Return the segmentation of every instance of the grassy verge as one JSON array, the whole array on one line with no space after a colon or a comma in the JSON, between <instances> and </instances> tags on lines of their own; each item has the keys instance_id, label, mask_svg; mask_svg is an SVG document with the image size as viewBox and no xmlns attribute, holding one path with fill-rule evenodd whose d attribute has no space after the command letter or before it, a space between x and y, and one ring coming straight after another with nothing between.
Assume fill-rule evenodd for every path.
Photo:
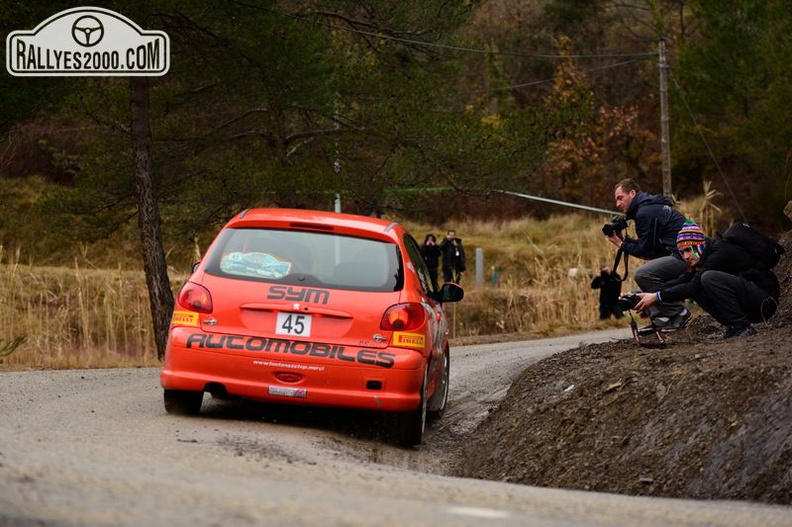
<instances>
[{"instance_id":1,"label":"grassy verge","mask_svg":"<svg viewBox=\"0 0 792 527\"><path fill-rule=\"evenodd\" d=\"M0 350L5 350L5 356L0 356L2 368L79 368L135 366L151 366L159 364L153 341L147 291L143 273L130 271L87 269L76 265L71 268L24 266L14 262L0 262Z\"/></svg>"}]
</instances>

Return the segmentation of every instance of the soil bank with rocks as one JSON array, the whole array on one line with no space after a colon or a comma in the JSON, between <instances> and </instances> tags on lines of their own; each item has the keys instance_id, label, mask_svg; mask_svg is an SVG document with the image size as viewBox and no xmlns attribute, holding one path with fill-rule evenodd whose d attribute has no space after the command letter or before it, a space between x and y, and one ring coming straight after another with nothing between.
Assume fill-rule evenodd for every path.
<instances>
[{"instance_id":1,"label":"soil bank with rocks","mask_svg":"<svg viewBox=\"0 0 792 527\"><path fill-rule=\"evenodd\" d=\"M701 311L686 329L670 334L666 349L640 347L631 339L579 348L552 356L525 370L511 387L507 395L473 433L455 459L454 475L540 486L662 497L743 500L780 504L792 504L792 253L792 233L779 240L787 252L775 269L782 287L781 305L772 320L755 326L758 335L724 340L722 327Z\"/></svg>"}]
</instances>

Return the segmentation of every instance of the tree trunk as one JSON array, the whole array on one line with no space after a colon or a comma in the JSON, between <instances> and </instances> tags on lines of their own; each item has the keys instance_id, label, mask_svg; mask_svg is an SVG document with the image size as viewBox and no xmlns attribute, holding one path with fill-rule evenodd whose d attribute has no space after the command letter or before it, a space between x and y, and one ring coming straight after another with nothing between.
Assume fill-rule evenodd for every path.
<instances>
[{"instance_id":1,"label":"tree trunk","mask_svg":"<svg viewBox=\"0 0 792 527\"><path fill-rule=\"evenodd\" d=\"M153 322L155 342L159 360L164 359L170 321L172 314L174 301L167 272L166 260L162 245L161 223L154 186L151 131L149 113L149 82L147 77L130 77L131 103L131 125L132 145L135 167L135 176L138 199L138 219L145 273L149 295L151 313Z\"/></svg>"}]
</instances>

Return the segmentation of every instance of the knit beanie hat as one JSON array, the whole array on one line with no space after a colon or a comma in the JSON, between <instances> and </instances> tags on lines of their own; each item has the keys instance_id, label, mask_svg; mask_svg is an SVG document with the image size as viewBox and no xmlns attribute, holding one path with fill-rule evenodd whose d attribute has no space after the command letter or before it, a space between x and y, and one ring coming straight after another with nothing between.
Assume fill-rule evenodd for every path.
<instances>
[{"instance_id":1,"label":"knit beanie hat","mask_svg":"<svg viewBox=\"0 0 792 527\"><path fill-rule=\"evenodd\" d=\"M688 218L683 225L678 234L676 242L678 250L687 247L692 247L694 253L699 259L704 251L706 244L706 240L703 232L700 226L694 222L691 218Z\"/></svg>"}]
</instances>

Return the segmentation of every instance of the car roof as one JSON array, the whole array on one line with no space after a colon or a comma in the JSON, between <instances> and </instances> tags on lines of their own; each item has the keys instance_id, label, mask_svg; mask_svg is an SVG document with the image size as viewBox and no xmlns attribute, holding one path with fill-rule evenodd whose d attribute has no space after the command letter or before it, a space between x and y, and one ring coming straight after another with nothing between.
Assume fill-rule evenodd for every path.
<instances>
[{"instance_id":1,"label":"car roof","mask_svg":"<svg viewBox=\"0 0 792 527\"><path fill-rule=\"evenodd\" d=\"M346 235L363 236L390 241L398 241L406 230L403 226L394 221L358 215L315 210L276 208L251 208L243 211L229 221L224 228L266 228L325 232Z\"/></svg>"}]
</instances>

